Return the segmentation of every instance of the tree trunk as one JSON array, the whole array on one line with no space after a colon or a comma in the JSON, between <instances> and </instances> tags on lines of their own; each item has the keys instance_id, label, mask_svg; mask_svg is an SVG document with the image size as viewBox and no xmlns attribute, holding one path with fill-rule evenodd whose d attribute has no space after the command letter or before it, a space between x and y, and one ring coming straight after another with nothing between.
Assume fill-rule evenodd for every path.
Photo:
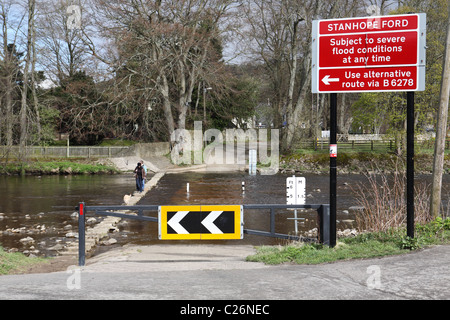
<instances>
[{"instance_id":1,"label":"tree trunk","mask_svg":"<svg viewBox=\"0 0 450 320\"><path fill-rule=\"evenodd\" d=\"M447 132L447 124L449 104L450 84L450 4L448 10L447 39L442 77L439 108L437 116L437 125L434 156L432 180L432 190L430 202L430 215L435 218L439 215L440 209L442 185L442 180L444 160L445 143Z\"/></svg>"},{"instance_id":2,"label":"tree trunk","mask_svg":"<svg viewBox=\"0 0 450 320\"><path fill-rule=\"evenodd\" d=\"M172 112L171 108L171 104L169 94L169 88L167 79L163 74L162 76L162 83L160 91L161 91L163 98L163 109L164 113L167 123L167 125L169 136L174 132L175 128L175 126Z\"/></svg>"},{"instance_id":3,"label":"tree trunk","mask_svg":"<svg viewBox=\"0 0 450 320\"><path fill-rule=\"evenodd\" d=\"M32 94L33 104L35 111L36 116L37 136L38 142L41 138L41 132L40 115L37 96L36 91L35 68L37 56L36 55L36 46L35 48L36 40L36 29L34 21L33 20L32 31L32 55L31 76L31 84Z\"/></svg>"},{"instance_id":4,"label":"tree trunk","mask_svg":"<svg viewBox=\"0 0 450 320\"><path fill-rule=\"evenodd\" d=\"M28 82L29 71L31 56L32 30L32 26L34 22L34 0L29 0L28 5L28 21L26 57L25 60L25 65L23 73L23 82L21 102L20 121L20 125L21 129L20 134L20 147L19 151L20 155L20 160L24 161L26 152L25 148L26 144L28 130L27 129L28 124L27 117L27 104Z\"/></svg>"},{"instance_id":5,"label":"tree trunk","mask_svg":"<svg viewBox=\"0 0 450 320\"><path fill-rule=\"evenodd\" d=\"M8 50L8 34L7 17L7 13L2 5L2 26L3 48L4 56L3 67L5 71L5 86L4 90L5 94L5 134L6 146L12 146L13 118L12 112L13 108L12 94L14 89L13 76L15 69L13 65L13 52Z\"/></svg>"},{"instance_id":6,"label":"tree trunk","mask_svg":"<svg viewBox=\"0 0 450 320\"><path fill-rule=\"evenodd\" d=\"M6 79L5 98L5 102L6 106L5 107L6 115L5 119L6 125L6 145L8 146L12 146L13 142L12 135L13 124L12 103L13 105L12 98L13 85L12 82L12 76L13 75L9 74ZM6 55L9 56L9 54ZM6 62L9 63L9 61Z\"/></svg>"}]
</instances>

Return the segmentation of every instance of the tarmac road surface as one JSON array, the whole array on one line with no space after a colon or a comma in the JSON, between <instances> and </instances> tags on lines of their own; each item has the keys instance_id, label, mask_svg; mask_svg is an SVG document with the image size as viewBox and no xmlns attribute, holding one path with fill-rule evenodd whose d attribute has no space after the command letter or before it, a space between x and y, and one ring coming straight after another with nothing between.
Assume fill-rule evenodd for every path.
<instances>
[{"instance_id":1,"label":"tarmac road surface","mask_svg":"<svg viewBox=\"0 0 450 320\"><path fill-rule=\"evenodd\" d=\"M445 300L450 299L450 246L436 246L412 253L402 255L371 259L345 261L318 265L293 265L289 264L272 266L245 261L245 257L255 252L253 246L229 245L186 245L125 246L115 249L87 260L86 267L73 266L65 272L0 276L0 299L7 300L37 299L56 300L64 299L89 300L111 299L164 300L264 300L340 299L349 300L372 299L378 300L404 299Z\"/></svg>"}]
</instances>

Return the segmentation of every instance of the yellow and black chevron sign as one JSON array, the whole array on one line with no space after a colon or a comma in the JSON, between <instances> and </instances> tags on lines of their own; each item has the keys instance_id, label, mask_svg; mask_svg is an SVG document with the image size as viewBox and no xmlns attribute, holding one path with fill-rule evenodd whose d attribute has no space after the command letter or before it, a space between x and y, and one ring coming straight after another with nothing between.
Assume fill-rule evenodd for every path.
<instances>
[{"instance_id":1,"label":"yellow and black chevron sign","mask_svg":"<svg viewBox=\"0 0 450 320\"><path fill-rule=\"evenodd\" d=\"M159 227L159 239L164 240L212 240L243 239L243 210L241 205L203 205L201 206L160 206L158 215Z\"/></svg>"}]
</instances>

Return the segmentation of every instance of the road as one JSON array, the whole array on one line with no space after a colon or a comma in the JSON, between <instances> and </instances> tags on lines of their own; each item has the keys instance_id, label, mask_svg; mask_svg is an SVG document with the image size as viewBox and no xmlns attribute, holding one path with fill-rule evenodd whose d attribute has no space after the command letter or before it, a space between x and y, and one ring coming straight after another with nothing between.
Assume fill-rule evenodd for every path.
<instances>
[{"instance_id":1,"label":"road","mask_svg":"<svg viewBox=\"0 0 450 320\"><path fill-rule=\"evenodd\" d=\"M182 245L124 246L87 260L87 265L81 269L75 266L67 271L43 274L35 274L0 276L0 299L20 300L25 299L59 300L63 299L98 300L102 299L175 300L287 300L343 299L348 300L371 299L377 300L394 299L450 299L450 246L438 246L407 254L382 258L347 261L317 265L284 265L270 266L258 263L244 261L246 256L255 252L252 246L230 245Z\"/></svg>"}]
</instances>

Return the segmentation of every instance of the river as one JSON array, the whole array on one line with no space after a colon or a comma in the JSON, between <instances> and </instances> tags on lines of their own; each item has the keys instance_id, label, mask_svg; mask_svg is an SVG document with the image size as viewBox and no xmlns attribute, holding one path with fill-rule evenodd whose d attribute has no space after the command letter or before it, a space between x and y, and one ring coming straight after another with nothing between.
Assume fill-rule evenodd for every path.
<instances>
[{"instance_id":1,"label":"river","mask_svg":"<svg viewBox=\"0 0 450 320\"><path fill-rule=\"evenodd\" d=\"M30 176L22 177L0 176L0 214L0 244L7 250L15 247L20 251L27 250L41 256L52 256L56 252L48 249L59 243L64 243L69 240L65 237L68 232L77 232L77 219L71 217L78 203L83 201L88 205L120 205L123 201L123 196L134 191L134 179L130 173L119 175ZM237 173L188 173L166 174L159 182L138 204L145 205L232 204L286 204L286 178L290 175L254 176L241 172ZM337 182L337 209L338 229L353 228L354 213L348 208L359 205L352 189L359 183L365 183L366 179L363 175L339 175ZM119 226L120 232L110 235L118 240L118 246L128 243L143 244L162 243L158 238L157 223L128 220L122 220ZM306 178L306 203L311 204L329 203L329 179L328 175L300 175ZM269 231L269 212L249 211L244 212L245 228ZM294 233L294 221L287 219L294 216L293 211L284 210L276 215L276 232ZM223 244L251 244L256 245L282 243L280 240L256 236L245 235L243 240L218 241ZM317 226L317 215L315 211L308 211L297 214L305 220L299 222L299 230L305 232ZM444 175L443 202L448 207L450 183L450 175ZM415 181L429 183L430 175L417 175ZM25 246L19 240L29 236L36 242ZM165 243L176 244L184 241L166 241ZM242 181L246 191L242 193ZM189 193L185 188L189 182Z\"/></svg>"},{"instance_id":2,"label":"river","mask_svg":"<svg viewBox=\"0 0 450 320\"><path fill-rule=\"evenodd\" d=\"M57 244L67 241L65 236L69 231L77 232L78 224L77 219L71 216L79 202L83 201L91 205L116 205L122 203L124 194L132 192L134 188L134 180L131 175L121 174L123 175L71 175L63 176L59 175L43 176L0 176L0 213L3 213L3 218L0 218L0 244L5 250L16 248L20 251L35 246L30 251L39 250L38 255L52 256L55 252L47 250ZM35 243L25 246L19 240L28 237L34 238Z\"/></svg>"}]
</instances>

